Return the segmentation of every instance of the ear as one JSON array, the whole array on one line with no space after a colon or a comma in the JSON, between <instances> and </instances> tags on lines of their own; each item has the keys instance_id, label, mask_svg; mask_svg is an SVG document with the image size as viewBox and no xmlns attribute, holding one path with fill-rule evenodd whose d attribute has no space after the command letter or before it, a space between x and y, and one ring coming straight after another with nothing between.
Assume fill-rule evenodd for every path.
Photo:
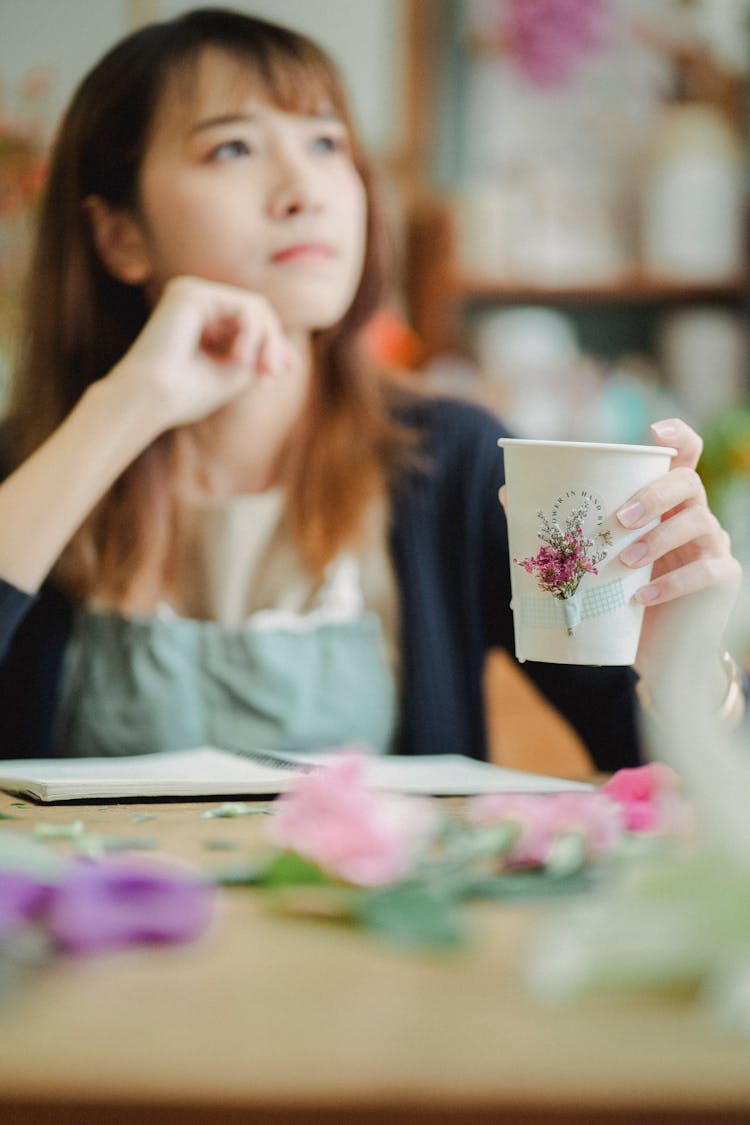
<instances>
[{"instance_id":1,"label":"ear","mask_svg":"<svg viewBox=\"0 0 750 1125\"><path fill-rule=\"evenodd\" d=\"M100 260L111 274L118 280L128 285L142 285L148 281L152 273L152 268L143 231L133 214L127 210L113 208L98 196L88 196L83 205L89 220L94 243Z\"/></svg>"}]
</instances>

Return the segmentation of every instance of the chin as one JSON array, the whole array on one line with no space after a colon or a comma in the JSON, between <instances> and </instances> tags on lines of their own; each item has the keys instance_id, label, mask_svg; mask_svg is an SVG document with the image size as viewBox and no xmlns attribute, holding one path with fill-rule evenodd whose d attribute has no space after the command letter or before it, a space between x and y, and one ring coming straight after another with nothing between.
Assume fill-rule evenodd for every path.
<instances>
[{"instance_id":1,"label":"chin","mask_svg":"<svg viewBox=\"0 0 750 1125\"><path fill-rule=\"evenodd\" d=\"M284 305L272 302L285 329L312 332L325 330L333 327L343 319L351 306L352 301L348 299L347 303L339 302L335 304L319 302L306 303L303 309L300 302L295 304L284 302Z\"/></svg>"},{"instance_id":2,"label":"chin","mask_svg":"<svg viewBox=\"0 0 750 1125\"><path fill-rule=\"evenodd\" d=\"M271 283L261 288L285 325L306 330L318 330L332 327L345 316L355 298L359 283L360 271L338 271L334 274L325 270L300 271L294 276L288 275L283 278L274 278Z\"/></svg>"}]
</instances>

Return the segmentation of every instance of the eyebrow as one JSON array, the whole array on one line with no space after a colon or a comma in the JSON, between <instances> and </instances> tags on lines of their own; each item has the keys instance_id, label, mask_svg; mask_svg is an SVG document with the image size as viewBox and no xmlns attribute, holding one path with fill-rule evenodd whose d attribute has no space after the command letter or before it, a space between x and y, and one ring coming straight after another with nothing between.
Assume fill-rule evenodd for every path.
<instances>
[{"instance_id":1,"label":"eyebrow","mask_svg":"<svg viewBox=\"0 0 750 1125\"><path fill-rule=\"evenodd\" d=\"M191 127L189 135L195 135L218 127L241 124L252 124L258 121L259 115L253 112L228 112L201 120ZM317 121L343 124L342 118L333 111L323 111L319 113L305 114L298 115L313 121Z\"/></svg>"}]
</instances>

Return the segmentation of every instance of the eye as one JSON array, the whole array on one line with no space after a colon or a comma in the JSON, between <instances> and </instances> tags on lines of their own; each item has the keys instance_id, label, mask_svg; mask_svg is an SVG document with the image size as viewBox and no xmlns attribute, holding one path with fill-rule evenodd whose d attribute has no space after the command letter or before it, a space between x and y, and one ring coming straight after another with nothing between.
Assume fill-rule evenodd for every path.
<instances>
[{"instance_id":1,"label":"eye","mask_svg":"<svg viewBox=\"0 0 750 1125\"><path fill-rule=\"evenodd\" d=\"M338 135L331 133L324 133L314 137L312 141L312 148L314 152L321 154L343 152L348 150L348 146L346 138L342 135Z\"/></svg>"},{"instance_id":2,"label":"eye","mask_svg":"<svg viewBox=\"0 0 750 1125\"><path fill-rule=\"evenodd\" d=\"M251 155L252 150L248 142L238 139L231 139L223 142L213 148L208 154L208 160L213 161L224 162Z\"/></svg>"}]
</instances>

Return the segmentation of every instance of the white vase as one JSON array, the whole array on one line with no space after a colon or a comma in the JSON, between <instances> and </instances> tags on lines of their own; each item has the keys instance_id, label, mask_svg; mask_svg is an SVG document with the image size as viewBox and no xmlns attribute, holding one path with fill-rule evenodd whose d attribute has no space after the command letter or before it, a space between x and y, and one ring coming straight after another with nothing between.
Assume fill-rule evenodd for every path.
<instances>
[{"instance_id":1,"label":"white vase","mask_svg":"<svg viewBox=\"0 0 750 1125\"><path fill-rule=\"evenodd\" d=\"M739 273L743 265L744 225L742 146L733 129L717 109L700 103L677 103L666 107L647 157L642 189L642 256L644 268L653 275L693 281L721 281Z\"/></svg>"}]
</instances>

